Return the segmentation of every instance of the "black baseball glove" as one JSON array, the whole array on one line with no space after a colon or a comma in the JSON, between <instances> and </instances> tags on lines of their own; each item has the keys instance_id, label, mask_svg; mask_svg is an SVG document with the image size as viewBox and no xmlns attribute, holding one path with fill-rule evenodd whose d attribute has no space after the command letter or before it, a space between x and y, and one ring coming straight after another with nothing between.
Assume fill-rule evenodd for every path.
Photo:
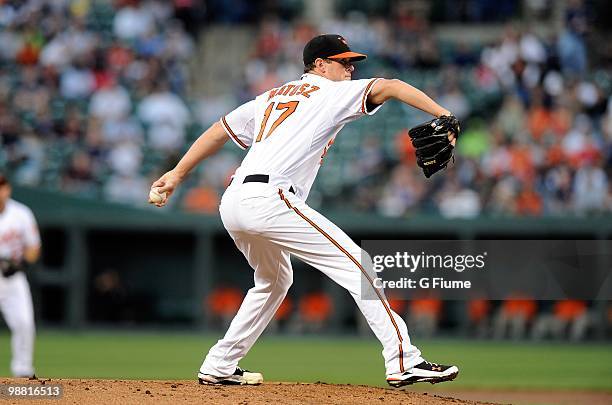
<instances>
[{"instance_id":1,"label":"black baseball glove","mask_svg":"<svg viewBox=\"0 0 612 405\"><path fill-rule=\"evenodd\" d=\"M19 271L25 271L27 267L27 262L24 260L18 261L4 258L0 258L0 273L5 277L9 277L13 275Z\"/></svg>"},{"instance_id":2,"label":"black baseball glove","mask_svg":"<svg viewBox=\"0 0 612 405\"><path fill-rule=\"evenodd\" d=\"M447 167L449 161L454 158L454 147L448 137L450 131L454 133L457 140L460 130L460 126L456 116L450 116L442 116L417 126L409 130L409 135L416 150L417 165L421 168L428 179L435 173Z\"/></svg>"}]
</instances>

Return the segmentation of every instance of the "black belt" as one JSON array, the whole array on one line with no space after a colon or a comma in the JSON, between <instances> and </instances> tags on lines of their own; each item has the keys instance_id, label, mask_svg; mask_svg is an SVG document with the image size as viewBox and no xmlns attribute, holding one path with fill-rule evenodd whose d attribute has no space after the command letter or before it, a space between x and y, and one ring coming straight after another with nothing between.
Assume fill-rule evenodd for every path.
<instances>
[{"instance_id":1,"label":"black belt","mask_svg":"<svg viewBox=\"0 0 612 405\"><path fill-rule=\"evenodd\" d=\"M248 175L244 178L243 183L257 182L262 183L269 183L269 175L257 174L253 175ZM295 190L293 186L289 187L289 192L295 194Z\"/></svg>"}]
</instances>

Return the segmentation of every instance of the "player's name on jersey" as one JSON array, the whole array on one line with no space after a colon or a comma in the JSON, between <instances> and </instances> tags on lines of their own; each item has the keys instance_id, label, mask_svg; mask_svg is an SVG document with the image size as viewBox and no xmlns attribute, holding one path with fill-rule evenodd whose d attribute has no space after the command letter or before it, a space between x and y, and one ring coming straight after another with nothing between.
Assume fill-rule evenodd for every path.
<instances>
[{"instance_id":1,"label":"player's name on jersey","mask_svg":"<svg viewBox=\"0 0 612 405\"><path fill-rule=\"evenodd\" d=\"M311 94L315 92L320 89L318 86L312 85L308 83L304 83L302 84L287 84L280 87L271 89L268 94L268 101L273 98L277 96L302 96L306 98L310 98Z\"/></svg>"},{"instance_id":2,"label":"player's name on jersey","mask_svg":"<svg viewBox=\"0 0 612 405\"><path fill-rule=\"evenodd\" d=\"M373 280L374 286L377 288L390 289L426 289L430 288L437 289L469 289L473 286L470 280L446 280L441 277L429 278L431 277L412 278L402 277L397 280L384 280L378 277Z\"/></svg>"}]
</instances>

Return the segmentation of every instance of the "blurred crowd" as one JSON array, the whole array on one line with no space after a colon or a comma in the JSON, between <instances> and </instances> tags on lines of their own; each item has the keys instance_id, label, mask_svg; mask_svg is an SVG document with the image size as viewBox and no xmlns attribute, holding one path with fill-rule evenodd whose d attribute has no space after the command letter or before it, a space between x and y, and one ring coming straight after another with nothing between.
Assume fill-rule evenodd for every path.
<instances>
[{"instance_id":1,"label":"blurred crowd","mask_svg":"<svg viewBox=\"0 0 612 405\"><path fill-rule=\"evenodd\" d=\"M494 42L440 41L425 14L414 11L407 2L394 2L385 18L354 12L314 25L295 15L283 18L268 13L258 20L255 44L243 72L243 81L235 84L232 95L235 105L302 74L301 54L304 43L319 32L340 32L348 39L352 48L369 54L368 61L357 66L355 77L399 77L419 87L457 115L464 124L456 163L427 182L418 171L406 129L427 118L396 106L383 109L376 118L395 123L363 130L352 148L347 146L352 133L340 134L322 166L344 167L352 176L341 176L334 187L315 188L310 203L328 208L352 209L389 216L402 216L425 212L466 219L484 214L530 216L603 213L612 210L610 179L612 172L612 74L590 59L588 9L579 1L569 1L562 29L545 36L530 29L508 25ZM145 205L149 182L170 166L206 124L217 117L200 113L197 106L222 114L233 107L207 100L202 104L189 98L189 61L198 53L193 33L193 14L184 11L192 2L149 0L96 1L92 0L24 1L0 1L0 166L8 166L19 184L43 187L135 205ZM238 154L225 150L206 163L174 202L175 208L214 214L228 177L239 163ZM208 2L223 22L223 7L215 2ZM368 118L351 124L358 130Z\"/></svg>"},{"instance_id":2,"label":"blurred crowd","mask_svg":"<svg viewBox=\"0 0 612 405\"><path fill-rule=\"evenodd\" d=\"M501 302L478 299L462 302L451 302L429 297L416 297L410 301L391 295L387 296L392 309L407 321L411 335L415 337L432 337L449 330L454 330L467 336L484 339L542 340L546 339L580 341L595 338L602 335L607 336L612 332L612 306L597 302L577 300L538 301L524 296L511 296ZM314 289L299 295L292 293L286 296L270 325L270 331L306 334L315 334L338 327L338 308L334 299L324 291ZM211 326L226 329L245 298L242 289L222 285L214 289L202 305L211 316ZM354 315L355 327L361 335L370 335L372 331L358 311Z\"/></svg>"},{"instance_id":3,"label":"blurred crowd","mask_svg":"<svg viewBox=\"0 0 612 405\"><path fill-rule=\"evenodd\" d=\"M186 64L194 49L194 41L184 30L181 21L175 18L177 10L172 2L160 1L43 1L32 0L24 2L0 2L0 137L2 144L0 160L14 172L17 183L51 188L84 196L101 197L124 203L141 204L148 192L150 178L158 174L159 168L152 159L163 159L181 150L185 142L185 132L191 121L191 114L185 100L188 75Z\"/></svg>"}]
</instances>

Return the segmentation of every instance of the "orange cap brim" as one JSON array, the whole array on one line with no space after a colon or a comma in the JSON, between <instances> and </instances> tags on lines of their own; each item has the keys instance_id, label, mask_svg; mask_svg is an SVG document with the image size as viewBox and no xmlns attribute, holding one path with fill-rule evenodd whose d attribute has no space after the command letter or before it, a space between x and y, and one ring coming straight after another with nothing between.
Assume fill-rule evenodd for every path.
<instances>
[{"instance_id":1,"label":"orange cap brim","mask_svg":"<svg viewBox=\"0 0 612 405\"><path fill-rule=\"evenodd\" d=\"M344 59L348 58L352 61L359 61L363 60L367 58L367 55L349 51L350 52L345 52L338 54L330 56L327 57L330 59Z\"/></svg>"}]
</instances>

